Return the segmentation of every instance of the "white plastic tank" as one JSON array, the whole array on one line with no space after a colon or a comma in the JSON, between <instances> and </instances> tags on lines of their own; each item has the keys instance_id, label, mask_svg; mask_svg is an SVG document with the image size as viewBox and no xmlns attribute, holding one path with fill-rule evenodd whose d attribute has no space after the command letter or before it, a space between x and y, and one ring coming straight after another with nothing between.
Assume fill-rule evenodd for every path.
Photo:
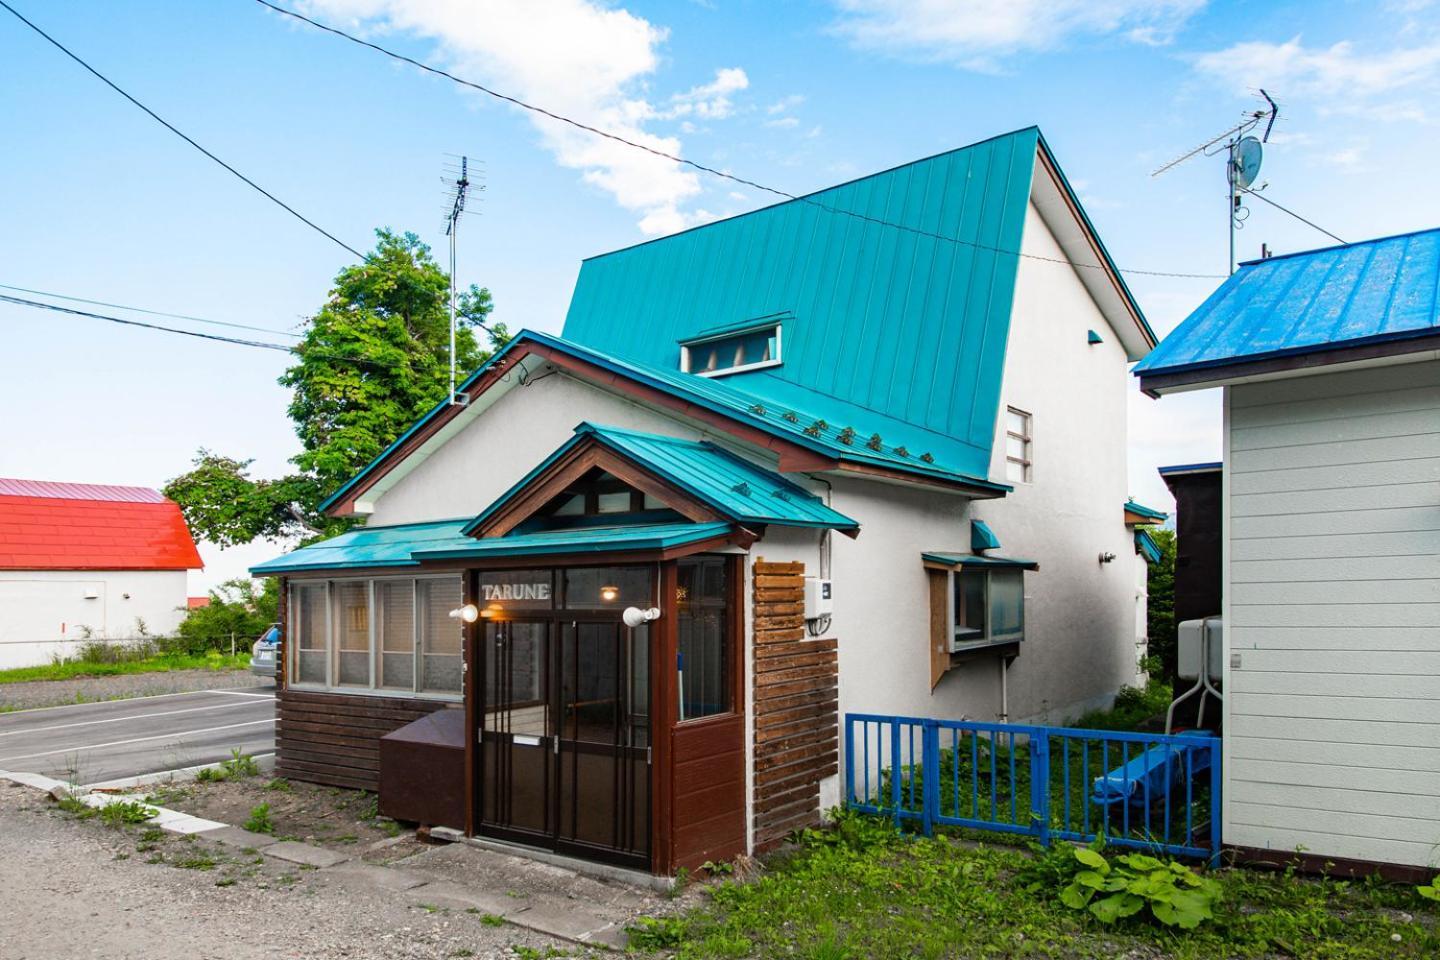
<instances>
[{"instance_id":1,"label":"white plastic tank","mask_svg":"<svg viewBox=\"0 0 1440 960\"><path fill-rule=\"evenodd\" d=\"M1197 680L1200 674L1202 651L1202 639L1208 629L1208 652L1209 678L1217 682L1222 678L1223 638L1223 620L1219 616L1180 622L1178 631L1177 671L1179 678L1185 680Z\"/></svg>"}]
</instances>

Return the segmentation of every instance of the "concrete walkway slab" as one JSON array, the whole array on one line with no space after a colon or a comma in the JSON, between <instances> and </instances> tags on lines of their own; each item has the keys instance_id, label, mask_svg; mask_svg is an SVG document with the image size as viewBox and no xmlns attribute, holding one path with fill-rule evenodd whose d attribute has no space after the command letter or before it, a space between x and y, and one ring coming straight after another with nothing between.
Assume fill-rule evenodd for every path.
<instances>
[{"instance_id":1,"label":"concrete walkway slab","mask_svg":"<svg viewBox=\"0 0 1440 960\"><path fill-rule=\"evenodd\" d=\"M227 825L199 834L202 839L211 840L229 846L243 849L248 848L258 850L263 850L279 842L275 837L250 831L237 827Z\"/></svg>"},{"instance_id":2,"label":"concrete walkway slab","mask_svg":"<svg viewBox=\"0 0 1440 960\"><path fill-rule=\"evenodd\" d=\"M348 861L349 857L334 851L294 841L278 841L264 849L264 855L288 862L316 868L329 868Z\"/></svg>"}]
</instances>

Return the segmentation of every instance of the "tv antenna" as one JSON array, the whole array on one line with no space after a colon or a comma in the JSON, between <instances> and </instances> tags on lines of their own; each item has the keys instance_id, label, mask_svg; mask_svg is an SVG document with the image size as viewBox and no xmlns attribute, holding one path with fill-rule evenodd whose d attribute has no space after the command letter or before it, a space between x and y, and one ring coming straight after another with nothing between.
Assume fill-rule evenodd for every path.
<instances>
[{"instance_id":1,"label":"tv antenna","mask_svg":"<svg viewBox=\"0 0 1440 960\"><path fill-rule=\"evenodd\" d=\"M446 184L446 200L447 204L445 233L449 239L449 283L449 405L467 405L469 399L468 394L456 393L457 375L457 283L456 279L458 228L460 218L464 215L472 184L467 156L448 155L452 160L445 166L442 182ZM484 190L482 185L475 190Z\"/></svg>"},{"instance_id":2,"label":"tv antenna","mask_svg":"<svg viewBox=\"0 0 1440 960\"><path fill-rule=\"evenodd\" d=\"M1241 192L1247 192L1258 176L1263 157L1263 144L1267 142L1278 116L1278 105L1263 87L1258 91L1268 107L1245 112L1241 122L1215 137L1161 166L1152 173L1152 177L1158 176L1198 155L1211 156L1226 153L1227 205L1229 224L1229 274L1235 273L1235 231L1242 228L1249 212L1241 203ZM1258 139L1252 133L1264 121L1264 133Z\"/></svg>"}]
</instances>

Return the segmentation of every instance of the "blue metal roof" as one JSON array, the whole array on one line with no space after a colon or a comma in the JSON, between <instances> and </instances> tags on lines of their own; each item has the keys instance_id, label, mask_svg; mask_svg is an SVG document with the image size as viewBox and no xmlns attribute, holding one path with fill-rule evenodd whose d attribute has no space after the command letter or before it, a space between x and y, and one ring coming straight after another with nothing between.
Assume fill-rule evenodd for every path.
<instances>
[{"instance_id":1,"label":"blue metal roof","mask_svg":"<svg viewBox=\"0 0 1440 960\"><path fill-rule=\"evenodd\" d=\"M1435 229L1244 263L1196 310L1135 367L1135 374L1151 376L1440 333L1440 229Z\"/></svg>"},{"instance_id":2,"label":"blue metal roof","mask_svg":"<svg viewBox=\"0 0 1440 960\"><path fill-rule=\"evenodd\" d=\"M998 538L987 524L977 519L971 519L971 550L980 551L991 549L999 549L1001 545Z\"/></svg>"},{"instance_id":3,"label":"blue metal roof","mask_svg":"<svg viewBox=\"0 0 1440 960\"><path fill-rule=\"evenodd\" d=\"M1223 470L1223 462L1205 462L1200 463L1172 465L1159 467L1158 471L1162 476L1174 474L1206 472Z\"/></svg>"},{"instance_id":4,"label":"blue metal roof","mask_svg":"<svg viewBox=\"0 0 1440 960\"><path fill-rule=\"evenodd\" d=\"M383 567L417 568L423 560L461 558L562 555L620 551L659 550L720 536L732 530L727 522L647 524L555 530L478 540L461 532L469 521L464 519L402 525L358 528L251 568L253 576L271 576L306 571Z\"/></svg>"},{"instance_id":5,"label":"blue metal roof","mask_svg":"<svg viewBox=\"0 0 1440 960\"><path fill-rule=\"evenodd\" d=\"M654 369L679 370L679 341L782 312L781 365L715 379L767 406L821 416L832 428L854 427L860 444L877 432L886 446L905 445L914 457L926 451L955 472L983 478L989 467L1021 240L1040 138L1031 127L719 222L589 259L583 264L563 330L566 339Z\"/></svg>"}]
</instances>

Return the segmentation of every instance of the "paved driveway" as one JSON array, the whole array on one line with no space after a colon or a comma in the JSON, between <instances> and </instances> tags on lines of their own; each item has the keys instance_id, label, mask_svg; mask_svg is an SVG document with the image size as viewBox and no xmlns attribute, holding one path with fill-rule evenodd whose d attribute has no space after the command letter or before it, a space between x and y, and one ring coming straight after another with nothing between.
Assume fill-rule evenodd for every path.
<instances>
[{"instance_id":1,"label":"paved driveway","mask_svg":"<svg viewBox=\"0 0 1440 960\"><path fill-rule=\"evenodd\" d=\"M275 703L273 686L241 690L214 690L171 694L126 700L21 711L0 715L0 770L33 772L90 787L229 759L234 747L259 758L274 752Z\"/></svg>"}]
</instances>

